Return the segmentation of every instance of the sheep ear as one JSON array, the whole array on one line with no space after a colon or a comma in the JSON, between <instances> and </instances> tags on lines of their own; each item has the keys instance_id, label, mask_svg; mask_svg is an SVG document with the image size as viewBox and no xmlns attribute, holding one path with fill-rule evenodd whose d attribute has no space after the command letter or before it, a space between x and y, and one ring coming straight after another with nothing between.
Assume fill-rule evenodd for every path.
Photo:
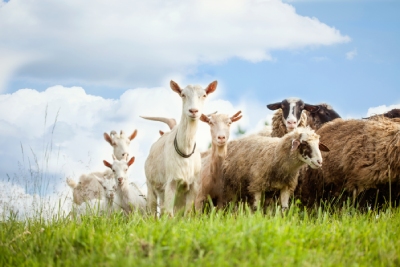
<instances>
[{"instance_id":1,"label":"sheep ear","mask_svg":"<svg viewBox=\"0 0 400 267\"><path fill-rule=\"evenodd\" d=\"M200 120L206 123L209 123L210 120L206 115L202 114L200 118Z\"/></svg>"},{"instance_id":2,"label":"sheep ear","mask_svg":"<svg viewBox=\"0 0 400 267\"><path fill-rule=\"evenodd\" d=\"M130 135L129 140L133 140L136 136L137 135L137 131L135 128L135 131Z\"/></svg>"},{"instance_id":3,"label":"sheep ear","mask_svg":"<svg viewBox=\"0 0 400 267\"><path fill-rule=\"evenodd\" d=\"M105 160L103 160L103 162L105 166L110 168L111 169L112 169L112 165L108 162Z\"/></svg>"},{"instance_id":4,"label":"sheep ear","mask_svg":"<svg viewBox=\"0 0 400 267\"><path fill-rule=\"evenodd\" d=\"M276 110L282 107L282 103L280 102L276 102L278 103L269 104L268 103L267 108L271 110Z\"/></svg>"},{"instance_id":5,"label":"sheep ear","mask_svg":"<svg viewBox=\"0 0 400 267\"><path fill-rule=\"evenodd\" d=\"M330 150L327 146L320 142L319 145L319 147L320 151L329 152Z\"/></svg>"},{"instance_id":6,"label":"sheep ear","mask_svg":"<svg viewBox=\"0 0 400 267\"><path fill-rule=\"evenodd\" d=\"M214 92L216 90L218 82L216 81L212 81L214 82L210 83L206 89L206 91L207 95Z\"/></svg>"},{"instance_id":7,"label":"sheep ear","mask_svg":"<svg viewBox=\"0 0 400 267\"><path fill-rule=\"evenodd\" d=\"M300 145L300 141L295 139L295 140L292 141L292 144L291 151L295 151L298 147Z\"/></svg>"},{"instance_id":8,"label":"sheep ear","mask_svg":"<svg viewBox=\"0 0 400 267\"><path fill-rule=\"evenodd\" d=\"M134 163L135 159L135 157L133 157L128 161L130 162L127 162L128 167Z\"/></svg>"},{"instance_id":9,"label":"sheep ear","mask_svg":"<svg viewBox=\"0 0 400 267\"><path fill-rule=\"evenodd\" d=\"M315 105L305 104L304 107L304 109L312 113L316 113L315 112L319 111L320 107L321 106Z\"/></svg>"},{"instance_id":10,"label":"sheep ear","mask_svg":"<svg viewBox=\"0 0 400 267\"><path fill-rule=\"evenodd\" d=\"M242 115L240 115L241 111L239 111L230 118L232 122L235 122L241 119L242 117Z\"/></svg>"},{"instance_id":11,"label":"sheep ear","mask_svg":"<svg viewBox=\"0 0 400 267\"><path fill-rule=\"evenodd\" d=\"M164 135L164 132L160 130L159 131L160 136Z\"/></svg>"},{"instance_id":12,"label":"sheep ear","mask_svg":"<svg viewBox=\"0 0 400 267\"><path fill-rule=\"evenodd\" d=\"M171 80L170 82L170 86L173 91L179 94L181 94L182 90L179 85L175 82Z\"/></svg>"},{"instance_id":13,"label":"sheep ear","mask_svg":"<svg viewBox=\"0 0 400 267\"><path fill-rule=\"evenodd\" d=\"M112 147L113 143L111 137L106 133L103 134L105 141L107 141Z\"/></svg>"}]
</instances>

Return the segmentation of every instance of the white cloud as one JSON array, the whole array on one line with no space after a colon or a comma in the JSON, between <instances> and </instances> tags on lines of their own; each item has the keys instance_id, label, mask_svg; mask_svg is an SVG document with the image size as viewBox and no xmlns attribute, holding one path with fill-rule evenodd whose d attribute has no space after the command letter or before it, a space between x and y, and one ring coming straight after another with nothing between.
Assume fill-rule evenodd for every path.
<instances>
[{"instance_id":1,"label":"white cloud","mask_svg":"<svg viewBox=\"0 0 400 267\"><path fill-rule=\"evenodd\" d=\"M372 107L368 109L367 116L365 117L367 117L371 116L385 113L393 109L400 109L400 104L394 104L396 105L391 105L389 106L383 105L375 107Z\"/></svg>"},{"instance_id":2,"label":"white cloud","mask_svg":"<svg viewBox=\"0 0 400 267\"><path fill-rule=\"evenodd\" d=\"M68 88L60 86L53 86L42 92L30 89L20 90L12 94L0 95L0 127L0 142L0 169L3 173L0 177L1 186L11 193L1 193L0 206L7 202L25 214L30 203L45 203L49 207L70 191L65 182L65 178L70 176L77 180L80 174L93 171L100 171L106 168L102 163L104 159L111 161L112 148L103 138L103 133L113 130L131 132L137 129L138 134L131 144L131 153L136 159L130 170L130 179L142 187L145 182L144 163L151 145L159 136L158 130L168 131L168 126L162 123L142 119L138 115L173 117L180 121L181 107L180 97L169 88L142 88L127 90L117 99L108 99L86 94L83 88L77 87ZM250 133L262 128L265 120L271 118L272 114L264 105L256 101L244 100L236 105L219 98L217 92L223 92L224 88L220 85L215 94L211 94L206 101L204 113L215 112L233 114L242 109L243 118L232 126L232 139L239 125ZM206 150L211 140L208 124L200 122L197 137L197 147L202 151ZM67 211L70 207L62 208Z\"/></svg>"},{"instance_id":3,"label":"white cloud","mask_svg":"<svg viewBox=\"0 0 400 267\"><path fill-rule=\"evenodd\" d=\"M346 59L350 60L354 59L355 56L357 56L357 51L358 50L354 49L353 50L346 53Z\"/></svg>"},{"instance_id":4,"label":"white cloud","mask_svg":"<svg viewBox=\"0 0 400 267\"><path fill-rule=\"evenodd\" d=\"M19 77L63 84L67 83L93 84L101 86L127 86L148 84L157 85L167 77L173 77L177 73L184 75L194 71L200 63L217 63L232 58L239 58L253 62L271 60L271 51L278 49L295 49L310 46L328 45L346 42L351 38L341 35L338 30L323 23L317 19L298 15L293 7L279 0L261 1L244 0L204 1L189 0L185 1L170 0L140 1L121 0L116 2L108 0L66 1L39 0L34 2L26 0L14 0L0 6L0 58L8 57L18 59L11 64L0 62L3 77L11 77L17 70Z\"/></svg>"}]
</instances>

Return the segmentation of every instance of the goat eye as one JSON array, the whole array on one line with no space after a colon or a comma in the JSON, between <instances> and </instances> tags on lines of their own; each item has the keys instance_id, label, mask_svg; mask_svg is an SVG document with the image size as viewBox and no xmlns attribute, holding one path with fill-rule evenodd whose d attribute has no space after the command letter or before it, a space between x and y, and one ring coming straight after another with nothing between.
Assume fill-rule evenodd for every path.
<instances>
[{"instance_id":1,"label":"goat eye","mask_svg":"<svg viewBox=\"0 0 400 267\"><path fill-rule=\"evenodd\" d=\"M206 93L205 95L204 93L203 98L207 97Z\"/></svg>"},{"instance_id":2,"label":"goat eye","mask_svg":"<svg viewBox=\"0 0 400 267\"><path fill-rule=\"evenodd\" d=\"M184 99L185 95L186 94L181 94L181 98L182 96Z\"/></svg>"},{"instance_id":3,"label":"goat eye","mask_svg":"<svg viewBox=\"0 0 400 267\"><path fill-rule=\"evenodd\" d=\"M102 187L105 189L106 191L106 187Z\"/></svg>"}]
</instances>

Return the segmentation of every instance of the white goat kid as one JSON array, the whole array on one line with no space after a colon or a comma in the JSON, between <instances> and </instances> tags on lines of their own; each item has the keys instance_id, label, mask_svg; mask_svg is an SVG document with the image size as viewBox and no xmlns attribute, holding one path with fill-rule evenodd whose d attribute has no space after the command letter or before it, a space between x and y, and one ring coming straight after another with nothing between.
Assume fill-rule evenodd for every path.
<instances>
[{"instance_id":1,"label":"white goat kid","mask_svg":"<svg viewBox=\"0 0 400 267\"><path fill-rule=\"evenodd\" d=\"M172 128L171 132L165 133L152 145L149 155L145 163L145 169L148 191L147 197L149 210L155 215L157 211L157 198L159 201L161 213L165 212L172 216L178 211L185 209L186 214L192 209L196 195L196 188L195 184L200 179L201 161L200 153L196 149L196 145L195 140L199 119L202 113L202 109L207 95L215 91L217 86L217 81L210 83L205 90L200 85L189 85L182 90L177 83L171 80L170 85L172 90L180 95L182 99L182 111L181 120L179 124Z\"/></svg>"},{"instance_id":2,"label":"white goat kid","mask_svg":"<svg viewBox=\"0 0 400 267\"><path fill-rule=\"evenodd\" d=\"M73 203L73 214L78 217L84 214L90 215L91 214L96 215L104 213L108 214L114 210L115 210L114 206L114 198L117 188L115 180L97 176L93 174L91 175L94 176L94 180L97 180L99 184L103 190L100 198L94 198L83 203L77 204L79 203Z\"/></svg>"},{"instance_id":3,"label":"white goat kid","mask_svg":"<svg viewBox=\"0 0 400 267\"><path fill-rule=\"evenodd\" d=\"M139 211L144 213L146 210L146 200L144 195L134 182L128 183L128 169L133 163L135 159L133 156L128 162L127 160L127 156L120 160L116 159L113 154L113 165L104 160L103 162L105 166L109 167L113 171L115 180L118 186L117 185L116 195L114 199L114 206L117 206L122 209L127 213L130 213L134 211Z\"/></svg>"},{"instance_id":4,"label":"white goat kid","mask_svg":"<svg viewBox=\"0 0 400 267\"><path fill-rule=\"evenodd\" d=\"M104 133L104 138L113 148L113 153L118 160L121 160L126 154L128 158L129 156L129 146L131 141L135 138L137 134L137 130L135 130L132 134L128 136L121 130L119 135L114 131L115 130L111 131L109 136L107 133Z\"/></svg>"}]
</instances>

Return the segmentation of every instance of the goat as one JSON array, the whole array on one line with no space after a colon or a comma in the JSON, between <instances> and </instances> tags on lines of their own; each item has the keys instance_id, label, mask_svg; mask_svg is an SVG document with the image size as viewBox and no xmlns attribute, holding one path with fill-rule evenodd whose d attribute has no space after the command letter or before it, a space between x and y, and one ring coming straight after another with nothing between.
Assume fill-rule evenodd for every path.
<instances>
[{"instance_id":1,"label":"goat","mask_svg":"<svg viewBox=\"0 0 400 267\"><path fill-rule=\"evenodd\" d=\"M100 177L92 173L91 176L95 178L102 188L103 190L101 196L98 198L92 198L84 203L83 201L79 203L73 202L73 214L79 216L85 213L92 212L96 214L99 212L104 212L111 213L114 209L114 197L117 187L114 179L110 179L106 177ZM67 184L74 189L74 193L76 188L80 186L76 182L71 179L68 179L69 183ZM90 179L91 182L94 179Z\"/></svg>"},{"instance_id":2,"label":"goat","mask_svg":"<svg viewBox=\"0 0 400 267\"><path fill-rule=\"evenodd\" d=\"M137 134L137 130L134 130L134 131L131 135L127 136L125 135L124 131L121 130L119 135L118 135L115 130L111 131L109 136L107 133L102 134L104 135L104 139L113 147L113 153L117 159L121 160L126 154L129 158L129 146L131 141L135 138Z\"/></svg>"},{"instance_id":3,"label":"goat","mask_svg":"<svg viewBox=\"0 0 400 267\"><path fill-rule=\"evenodd\" d=\"M146 201L145 197L135 183L128 183L128 169L133 163L136 157L132 157L128 162L125 155L123 159L119 160L113 155L113 164L111 164L105 160L103 160L104 165L108 167L113 171L115 180L117 183L116 197L114 199L115 205L118 206L126 212L124 213L130 213L134 211L139 211L143 213L146 211Z\"/></svg>"},{"instance_id":4,"label":"goat","mask_svg":"<svg viewBox=\"0 0 400 267\"><path fill-rule=\"evenodd\" d=\"M203 206L203 202L207 200L209 196L214 205L220 208L223 206L223 189L222 166L227 154L227 142L229 139L230 131L230 127L232 123L237 121L242 118L241 111L240 111L230 117L225 114L213 114L209 116L201 115L200 120L208 124L209 123L212 140L211 154L204 158L202 160L201 176L198 194L196 198L196 209L201 210Z\"/></svg>"},{"instance_id":5,"label":"goat","mask_svg":"<svg viewBox=\"0 0 400 267\"><path fill-rule=\"evenodd\" d=\"M280 138L276 137L266 137L258 135L254 135L240 139L231 142L232 145L228 147L228 154L223 164L224 187L225 203L232 201L236 202L242 200L251 204L254 208L258 207L263 196L266 192L280 190L280 198L283 211L288 208L288 200L297 185L298 171L303 165L307 164L312 168L320 168L322 165L322 160L321 151L330 151L327 147L319 142L319 136L309 127L300 127L293 130Z\"/></svg>"},{"instance_id":6,"label":"goat","mask_svg":"<svg viewBox=\"0 0 400 267\"><path fill-rule=\"evenodd\" d=\"M87 174L82 174L79 179L78 183L71 178L66 179L67 184L73 189L73 203L80 205L84 202L89 201L95 199L101 199L104 195L103 188L99 182L98 182L97 178L100 177L105 180L107 179L111 179L113 174L110 170L107 169L103 172L94 172Z\"/></svg>"},{"instance_id":7,"label":"goat","mask_svg":"<svg viewBox=\"0 0 400 267\"><path fill-rule=\"evenodd\" d=\"M180 123L174 127L170 132L164 134L152 145L147 159L145 163L145 170L148 192L148 206L151 213L156 214L157 208L157 199L159 200L161 212L165 212L174 217L174 213L184 208L186 213L190 211L194 202L196 194L195 183L200 177L201 161L200 154L196 149L195 136L197 131L198 123L205 100L208 95L216 90L217 85L217 81L210 83L205 90L201 86L195 85L189 85L183 89L175 82L171 81L170 86L173 91L179 94L182 99L182 113Z\"/></svg>"}]
</instances>

